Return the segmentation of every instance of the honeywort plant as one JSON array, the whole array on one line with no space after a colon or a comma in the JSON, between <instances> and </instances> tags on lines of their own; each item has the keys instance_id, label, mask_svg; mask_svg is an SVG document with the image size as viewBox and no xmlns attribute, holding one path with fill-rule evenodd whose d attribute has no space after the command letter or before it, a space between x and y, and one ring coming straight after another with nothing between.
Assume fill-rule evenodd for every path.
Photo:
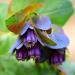
<instances>
[{"instance_id":1,"label":"honeywort plant","mask_svg":"<svg viewBox=\"0 0 75 75\"><path fill-rule=\"evenodd\" d=\"M51 64L62 64L65 60L65 55L66 49L69 43L69 41L67 37L61 27L58 26L54 24L53 25L49 17L48 16L36 13L34 10L39 8L43 5L41 4L34 4L32 5L31 5L22 10L22 12L17 13L14 15L8 18L6 22L7 22L7 27L8 29L16 34L18 34L17 40L16 41L13 45L10 50L11 55L15 53L16 57L17 60L21 61L28 60L32 58L35 62L36 63L41 63L47 61ZM14 18L13 22L17 21L18 22L14 24L16 25L11 24L11 22L9 21L11 21L13 17L14 17Z\"/></svg>"},{"instance_id":2,"label":"honeywort plant","mask_svg":"<svg viewBox=\"0 0 75 75\"><path fill-rule=\"evenodd\" d=\"M42 16L46 16L51 20L50 29L44 30L47 34L47 35L50 34L50 35L54 32L60 33L62 29L59 27L53 24L56 24L61 26L65 25L65 23L69 18L72 15L73 11L73 10L70 0L22 0L16 1L18 0L12 0L11 6L9 6L10 14L8 14L9 18L7 20L6 18L7 10L8 6L4 4L1 4L0 2L0 31L1 32L4 31L8 33L2 33L2 36L1 33L0 34L0 74L3 75L9 75L14 74L14 75L16 74L21 75L19 74L25 75L51 75L49 74L54 75L58 75L57 72L58 71L57 67L58 67L59 68L58 64L56 68L55 66L56 72L52 67L56 65L53 61L53 66L51 64L50 60L52 53L56 53L55 50L57 49L54 49L48 46L52 45L51 42L49 42L50 44L45 45L45 43L48 43L43 39L42 41L43 36L41 33L40 32L39 34L37 29L39 29L43 34L45 33L41 31L43 30L36 27L35 29L35 22L34 18L36 17L41 18ZM30 22L31 26L33 25L34 30L32 30L32 27L29 27L25 33L24 35L26 35L26 37L29 31L33 31L33 33L34 33L36 37L39 37L40 39L43 43L40 43L37 38L37 41L35 44L38 43L39 47L38 45L40 52L40 54L36 56L34 56L34 52L32 55L30 55L29 54L30 58L29 57L24 59L18 59L19 61L23 61L25 62L18 63L18 61L13 59L10 60L8 56L8 52L9 48L15 40L16 37L17 36L9 32L5 26L7 25L8 29L13 32L19 35L18 36L18 37L20 41L22 37L23 39L23 34L21 38L21 33L24 26L28 23L26 22ZM74 75L74 65L73 65L68 61L66 64L65 62L61 65L60 66L62 66L61 69L64 73L68 73L65 75ZM20 50L15 48L13 51L10 51L11 54L14 54L13 56L16 55L16 50ZM35 3L42 3L45 5L41 8L41 5L37 4L28 6L30 5L28 4L32 4ZM53 36L51 36L47 37L50 39L52 38L50 37L56 37L54 33ZM64 47L65 51L63 52L62 52L63 50L58 50L60 51L58 52L65 53L66 50ZM26 43L25 46L26 49L23 50L29 49L28 50L29 50L30 49L26 47L27 45ZM36 8L40 8L40 9L35 11L35 9L38 9ZM53 41L53 38L52 39L52 40L56 45L55 41ZM30 59L32 59L28 61L25 60ZM41 63L45 61L46 61L45 63ZM6 23L5 25L5 21L6 19ZM2 54L3 56L2 58L1 56ZM55 56L53 56L52 61L54 57ZM29 6L26 8L24 7ZM40 35L39 36L36 36L36 35ZM28 51L27 50L27 55L28 53ZM36 34L37 31L38 34ZM49 62L49 64L46 63ZM7 55L4 54L6 54L7 52ZM61 75L63 74L58 74ZM11 13L12 11L12 15ZM40 34L41 35L42 35L41 37ZM42 44L44 43L44 45ZM37 57L37 61L36 59ZM54 45L53 46L54 48ZM42 64L39 64L40 63ZM41 71L41 74L40 73Z\"/></svg>"}]
</instances>

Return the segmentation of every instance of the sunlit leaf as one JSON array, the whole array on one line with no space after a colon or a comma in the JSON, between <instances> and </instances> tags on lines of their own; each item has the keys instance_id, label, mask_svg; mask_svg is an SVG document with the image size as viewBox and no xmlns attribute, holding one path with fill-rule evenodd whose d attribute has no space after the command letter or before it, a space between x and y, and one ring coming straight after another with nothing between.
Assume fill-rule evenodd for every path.
<instances>
[{"instance_id":1,"label":"sunlit leaf","mask_svg":"<svg viewBox=\"0 0 75 75\"><path fill-rule=\"evenodd\" d=\"M64 24L72 14L73 12L73 10L72 5L70 0L28 0L30 1L26 0L19 0L18 4L17 1L18 0L13 0L12 3L12 8L13 12L16 12L24 8L24 7L30 5L28 4L38 3L42 3L43 5L43 7L37 11L36 12L40 14L44 14L49 16L51 19L52 23L59 24L57 25L62 25L63 27Z\"/></svg>"},{"instance_id":2,"label":"sunlit leaf","mask_svg":"<svg viewBox=\"0 0 75 75\"><path fill-rule=\"evenodd\" d=\"M25 19L24 21L23 19L23 21L16 24L8 25L7 26L8 30L10 30L12 32L16 34L20 33L20 29L21 31L22 26L24 26Z\"/></svg>"},{"instance_id":3,"label":"sunlit leaf","mask_svg":"<svg viewBox=\"0 0 75 75\"><path fill-rule=\"evenodd\" d=\"M49 63L49 65L46 63L42 63L44 64L38 65L34 64L33 60L30 60L26 62L20 62L16 61L13 57L8 57L7 55L5 56L0 57L0 74L3 75L22 75L20 74L25 75L56 75L57 74L57 70L55 70L54 67L53 69Z\"/></svg>"},{"instance_id":4,"label":"sunlit leaf","mask_svg":"<svg viewBox=\"0 0 75 75\"><path fill-rule=\"evenodd\" d=\"M20 11L21 12L22 12L24 8L30 5L38 3L42 3L43 5L43 7L37 11L35 11L39 14L49 15L47 16L49 16L53 24L54 23L60 25L62 25L63 27L64 24L72 14L73 12L72 4L71 4L70 0L19 0L17 4L17 0L12 0L11 6L10 10L11 10L13 14L15 14ZM2 31L7 31L6 27L7 23L6 26L3 20L4 19L3 17L0 21L0 25L1 23L0 28ZM5 14L6 13L7 11L7 7L5 6L3 9ZM31 12L32 10L31 8L29 11L29 7L27 10L29 13L31 9ZM1 8L2 8L0 3L0 11L2 12ZM10 21L10 26L12 22L14 25L14 19L11 23ZM2 13L1 12L0 16L3 15L5 15ZM24 16L22 19L19 20L23 20Z\"/></svg>"},{"instance_id":5,"label":"sunlit leaf","mask_svg":"<svg viewBox=\"0 0 75 75\"><path fill-rule=\"evenodd\" d=\"M41 4L35 3L37 4L34 4L30 5L16 13L7 19L6 22L7 28L11 31L17 34L18 33L19 33L22 27L23 27L28 15L33 12L35 12L33 11L41 7L43 5Z\"/></svg>"}]
</instances>

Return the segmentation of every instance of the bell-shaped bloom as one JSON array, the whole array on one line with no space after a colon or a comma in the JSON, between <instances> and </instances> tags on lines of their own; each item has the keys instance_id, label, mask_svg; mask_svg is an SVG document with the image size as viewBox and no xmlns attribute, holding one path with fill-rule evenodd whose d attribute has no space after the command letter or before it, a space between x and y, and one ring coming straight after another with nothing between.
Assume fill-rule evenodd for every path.
<instances>
[{"instance_id":1,"label":"bell-shaped bloom","mask_svg":"<svg viewBox=\"0 0 75 75\"><path fill-rule=\"evenodd\" d=\"M21 31L18 37L18 38L12 47L11 46L10 52L12 55L15 51L16 55L16 59L18 60L22 60L24 61L25 59L29 60L27 59L33 58L36 63L40 63L46 61L47 61L51 64L61 64L65 59L65 52L66 48L68 45L69 41L67 37L61 28L55 25L52 25L50 20L49 17L45 16L37 16L35 17L34 17L30 20L27 21ZM51 33L48 33L50 29L51 30L53 30L49 32Z\"/></svg>"},{"instance_id":2,"label":"bell-shaped bloom","mask_svg":"<svg viewBox=\"0 0 75 75\"><path fill-rule=\"evenodd\" d=\"M25 47L23 45L20 49L16 49L16 59L19 60L25 60L27 57L27 51Z\"/></svg>"},{"instance_id":3,"label":"bell-shaped bloom","mask_svg":"<svg viewBox=\"0 0 75 75\"><path fill-rule=\"evenodd\" d=\"M59 63L63 64L61 63L65 61L65 49L67 48L61 48L63 49L59 49L61 51L58 51L58 49L54 49L55 50L52 49L51 48L52 52L51 50L51 54L49 58L49 63L54 64L61 64Z\"/></svg>"},{"instance_id":4,"label":"bell-shaped bloom","mask_svg":"<svg viewBox=\"0 0 75 75\"><path fill-rule=\"evenodd\" d=\"M26 34L27 35L23 35L25 36L23 40L23 42L26 47L30 47L30 48L34 46L37 41L37 39L33 31L34 30L28 30Z\"/></svg>"},{"instance_id":5,"label":"bell-shaped bloom","mask_svg":"<svg viewBox=\"0 0 75 75\"><path fill-rule=\"evenodd\" d=\"M35 57L35 59L38 58L39 60L40 56L40 50L38 45L36 43L35 46L32 47L28 52L28 56L31 57Z\"/></svg>"},{"instance_id":6,"label":"bell-shaped bloom","mask_svg":"<svg viewBox=\"0 0 75 75\"><path fill-rule=\"evenodd\" d=\"M54 49L46 47L42 47L40 51L41 53L40 59L36 59L35 62L37 63L41 63L47 61L51 64L61 64L65 61L65 57L66 51L65 52L66 48L56 49Z\"/></svg>"}]
</instances>

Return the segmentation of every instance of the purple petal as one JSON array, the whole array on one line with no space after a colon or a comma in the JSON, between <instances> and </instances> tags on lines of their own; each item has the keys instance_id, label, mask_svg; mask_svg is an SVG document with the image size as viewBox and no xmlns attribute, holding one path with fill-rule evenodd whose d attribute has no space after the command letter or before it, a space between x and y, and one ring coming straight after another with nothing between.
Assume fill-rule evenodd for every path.
<instances>
[{"instance_id":1,"label":"purple petal","mask_svg":"<svg viewBox=\"0 0 75 75\"><path fill-rule=\"evenodd\" d=\"M36 63L41 63L46 61L47 59L46 55L44 51L47 51L45 50L41 50L38 52L40 52L38 57L36 57L35 62Z\"/></svg>"},{"instance_id":2,"label":"purple petal","mask_svg":"<svg viewBox=\"0 0 75 75\"><path fill-rule=\"evenodd\" d=\"M31 31L29 29L27 33L26 41L30 42L32 40L31 37Z\"/></svg>"},{"instance_id":3,"label":"purple petal","mask_svg":"<svg viewBox=\"0 0 75 75\"><path fill-rule=\"evenodd\" d=\"M10 49L10 54L13 54L15 48L19 46L21 44L21 40L18 38Z\"/></svg>"},{"instance_id":4,"label":"purple petal","mask_svg":"<svg viewBox=\"0 0 75 75\"><path fill-rule=\"evenodd\" d=\"M30 49L28 52L28 56L31 57L35 56L34 55L34 49Z\"/></svg>"},{"instance_id":5,"label":"purple petal","mask_svg":"<svg viewBox=\"0 0 75 75\"><path fill-rule=\"evenodd\" d=\"M59 60L61 64L64 60L64 58L62 54L60 57L59 55Z\"/></svg>"},{"instance_id":6,"label":"purple petal","mask_svg":"<svg viewBox=\"0 0 75 75\"><path fill-rule=\"evenodd\" d=\"M48 16L39 16L38 18L34 18L33 21L35 25L36 28L44 30L47 30L51 28L51 22Z\"/></svg>"},{"instance_id":7,"label":"purple petal","mask_svg":"<svg viewBox=\"0 0 75 75\"><path fill-rule=\"evenodd\" d=\"M24 37L24 41L23 42L26 47L31 47L32 41L31 35L31 31L29 30L28 29L26 36Z\"/></svg>"},{"instance_id":8,"label":"purple petal","mask_svg":"<svg viewBox=\"0 0 75 75\"><path fill-rule=\"evenodd\" d=\"M37 39L33 31L32 30L30 36L31 34L31 38L32 42L37 42Z\"/></svg>"},{"instance_id":9,"label":"purple petal","mask_svg":"<svg viewBox=\"0 0 75 75\"><path fill-rule=\"evenodd\" d=\"M30 22L28 21L24 26L22 29L20 34L21 36L25 34L25 33L29 27L30 26Z\"/></svg>"},{"instance_id":10,"label":"purple petal","mask_svg":"<svg viewBox=\"0 0 75 75\"><path fill-rule=\"evenodd\" d=\"M37 41L37 39L33 31L34 30L28 30L26 36L25 38L24 36L24 41L23 41L25 46L28 47L33 47Z\"/></svg>"},{"instance_id":11,"label":"purple petal","mask_svg":"<svg viewBox=\"0 0 75 75\"><path fill-rule=\"evenodd\" d=\"M40 55L40 50L37 44L36 44L34 48L35 50L35 57L39 57Z\"/></svg>"},{"instance_id":12,"label":"purple petal","mask_svg":"<svg viewBox=\"0 0 75 75\"><path fill-rule=\"evenodd\" d=\"M30 57L34 56L34 58L39 57L40 57L40 52L39 48L37 44L35 44L35 46L31 48L28 52L28 54Z\"/></svg>"},{"instance_id":13,"label":"purple petal","mask_svg":"<svg viewBox=\"0 0 75 75\"><path fill-rule=\"evenodd\" d=\"M21 61L25 60L26 56L27 58L27 50L25 50L25 47L20 48L22 49L16 50L16 59L19 60L23 60Z\"/></svg>"},{"instance_id":14,"label":"purple petal","mask_svg":"<svg viewBox=\"0 0 75 75\"><path fill-rule=\"evenodd\" d=\"M58 49L56 50L51 52L51 54L49 58L49 62L52 64L62 64L65 60L65 49L63 50L59 49L61 50L59 53ZM62 53L61 54L61 52L62 52Z\"/></svg>"},{"instance_id":15,"label":"purple petal","mask_svg":"<svg viewBox=\"0 0 75 75\"><path fill-rule=\"evenodd\" d=\"M57 64L58 61L58 57L56 56L51 56L49 60L50 64Z\"/></svg>"}]
</instances>

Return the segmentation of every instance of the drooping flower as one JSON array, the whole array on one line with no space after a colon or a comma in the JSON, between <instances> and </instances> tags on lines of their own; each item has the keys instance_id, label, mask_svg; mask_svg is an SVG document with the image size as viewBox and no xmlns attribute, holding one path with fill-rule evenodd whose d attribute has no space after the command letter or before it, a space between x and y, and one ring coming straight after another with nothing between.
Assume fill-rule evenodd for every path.
<instances>
[{"instance_id":1,"label":"drooping flower","mask_svg":"<svg viewBox=\"0 0 75 75\"><path fill-rule=\"evenodd\" d=\"M51 64L62 64L65 60L65 56L66 48L55 49L49 48L45 46L46 47L40 46L41 51L40 49L41 55L39 60L37 59L34 61L37 63L41 63L47 61Z\"/></svg>"},{"instance_id":2,"label":"drooping flower","mask_svg":"<svg viewBox=\"0 0 75 75\"><path fill-rule=\"evenodd\" d=\"M31 58L33 58L36 63L40 63L46 61L47 61L52 64L61 64L64 60L65 62L65 51L67 46L69 42L69 41L65 34L61 28L57 26L52 24L48 16L44 16L40 15L39 17L37 14L35 18L35 16L27 21L21 30L17 40L16 41L12 47L11 46L10 52L12 55L15 51L16 52L16 56L17 60L27 60ZM50 34L49 32L50 29Z\"/></svg>"}]
</instances>

